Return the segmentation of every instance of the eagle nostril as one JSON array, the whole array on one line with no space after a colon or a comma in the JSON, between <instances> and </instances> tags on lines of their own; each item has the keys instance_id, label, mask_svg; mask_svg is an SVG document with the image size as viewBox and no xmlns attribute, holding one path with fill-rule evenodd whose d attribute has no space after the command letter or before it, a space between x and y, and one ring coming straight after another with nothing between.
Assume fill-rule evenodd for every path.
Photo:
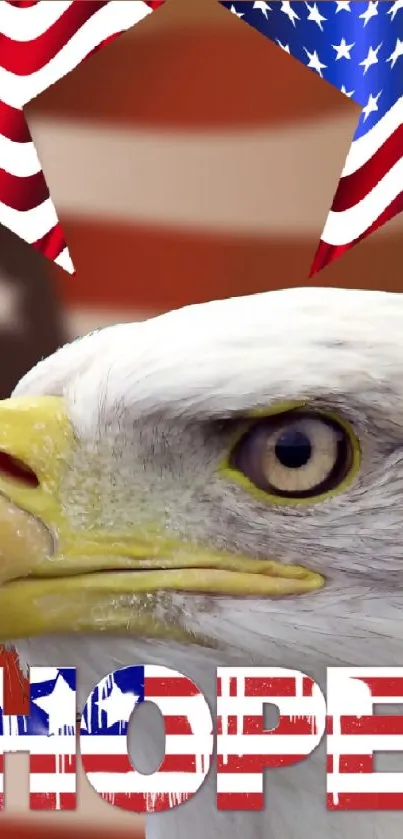
<instances>
[{"instance_id":1,"label":"eagle nostril","mask_svg":"<svg viewBox=\"0 0 403 839\"><path fill-rule=\"evenodd\" d=\"M0 475L11 478L30 487L36 487L40 484L37 476L25 463L4 452L0 452Z\"/></svg>"}]
</instances>

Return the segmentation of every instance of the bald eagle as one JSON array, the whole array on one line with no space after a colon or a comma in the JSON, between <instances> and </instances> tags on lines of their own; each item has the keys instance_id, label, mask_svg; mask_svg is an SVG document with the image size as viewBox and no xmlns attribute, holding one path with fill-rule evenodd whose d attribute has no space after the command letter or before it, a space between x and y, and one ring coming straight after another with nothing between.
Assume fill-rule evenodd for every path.
<instances>
[{"instance_id":1,"label":"bald eagle","mask_svg":"<svg viewBox=\"0 0 403 839\"><path fill-rule=\"evenodd\" d=\"M0 403L0 545L0 639L15 645L23 665L77 665L83 699L103 675L125 665L148 662L172 667L194 679L214 706L216 665L284 666L304 671L324 687L326 666L402 665L403 644L403 386L402 382L403 296L390 293L303 288L191 306L144 322L109 327L68 344L23 377L10 399ZM397 839L401 833L401 813L339 813L325 811L325 763L322 749L301 764L271 773L264 812L217 812L214 772L193 800L169 812L149 816L147 839L250 839L309 839L313 836L376 839ZM148 754L157 736L152 724L144 727L144 752Z\"/></svg>"}]
</instances>

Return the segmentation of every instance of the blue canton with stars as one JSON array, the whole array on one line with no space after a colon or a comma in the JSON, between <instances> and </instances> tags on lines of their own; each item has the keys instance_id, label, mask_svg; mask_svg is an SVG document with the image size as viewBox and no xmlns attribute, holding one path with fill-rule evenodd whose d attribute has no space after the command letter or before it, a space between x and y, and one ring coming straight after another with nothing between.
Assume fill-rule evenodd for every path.
<instances>
[{"instance_id":1,"label":"blue canton with stars","mask_svg":"<svg viewBox=\"0 0 403 839\"><path fill-rule=\"evenodd\" d=\"M94 689L83 710L81 730L81 736L117 736L127 736L131 714L137 704L145 700L145 666L126 666L106 677Z\"/></svg>"},{"instance_id":2,"label":"blue canton with stars","mask_svg":"<svg viewBox=\"0 0 403 839\"><path fill-rule=\"evenodd\" d=\"M5 715L2 707L0 705L0 737L12 734L30 736L37 735L54 736L58 734L74 734L75 726L75 710L76 672L75 668L55 668L54 678L32 682L30 686L30 715ZM57 710L55 706L60 700L60 688L70 701L65 708L59 706L57 717L60 722L55 730L52 725L52 712ZM49 713L47 709L49 704Z\"/></svg>"},{"instance_id":3,"label":"blue canton with stars","mask_svg":"<svg viewBox=\"0 0 403 839\"><path fill-rule=\"evenodd\" d=\"M374 126L403 94L403 0L375 2L301 2L281 2L260 0L234 3L224 0L221 4L304 64L361 106L362 111L354 139L361 137Z\"/></svg>"}]
</instances>

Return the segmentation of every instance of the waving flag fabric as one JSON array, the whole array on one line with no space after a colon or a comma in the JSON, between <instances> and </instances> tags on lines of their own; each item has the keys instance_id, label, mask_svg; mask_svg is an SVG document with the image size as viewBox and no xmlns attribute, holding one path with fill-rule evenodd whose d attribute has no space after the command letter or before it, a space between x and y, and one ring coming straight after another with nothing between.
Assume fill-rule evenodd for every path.
<instances>
[{"instance_id":1,"label":"waving flag fabric","mask_svg":"<svg viewBox=\"0 0 403 839\"><path fill-rule=\"evenodd\" d=\"M313 274L383 225L403 210L403 0L392 2L261 2L228 2L221 4L270 39L360 105L362 112L312 267Z\"/></svg>"},{"instance_id":2,"label":"waving flag fabric","mask_svg":"<svg viewBox=\"0 0 403 839\"><path fill-rule=\"evenodd\" d=\"M0 4L0 222L72 274L74 269L64 237L22 109L31 100L72 70L86 58L121 32L133 26L160 5L160 1L132 0L101 2L90 0L23 2L9 2L3 0Z\"/></svg>"}]
</instances>

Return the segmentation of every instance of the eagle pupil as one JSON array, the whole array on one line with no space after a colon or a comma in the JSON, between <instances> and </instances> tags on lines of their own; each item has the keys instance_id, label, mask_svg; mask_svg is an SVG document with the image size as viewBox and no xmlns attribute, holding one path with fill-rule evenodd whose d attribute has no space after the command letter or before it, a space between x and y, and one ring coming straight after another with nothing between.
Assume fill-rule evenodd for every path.
<instances>
[{"instance_id":1,"label":"eagle pupil","mask_svg":"<svg viewBox=\"0 0 403 839\"><path fill-rule=\"evenodd\" d=\"M307 464L310 459L312 452L312 448L311 443L306 433L295 429L291 429L284 432L279 438L276 444L275 449L276 456L279 462L285 467L291 469L297 469Z\"/></svg>"}]
</instances>

